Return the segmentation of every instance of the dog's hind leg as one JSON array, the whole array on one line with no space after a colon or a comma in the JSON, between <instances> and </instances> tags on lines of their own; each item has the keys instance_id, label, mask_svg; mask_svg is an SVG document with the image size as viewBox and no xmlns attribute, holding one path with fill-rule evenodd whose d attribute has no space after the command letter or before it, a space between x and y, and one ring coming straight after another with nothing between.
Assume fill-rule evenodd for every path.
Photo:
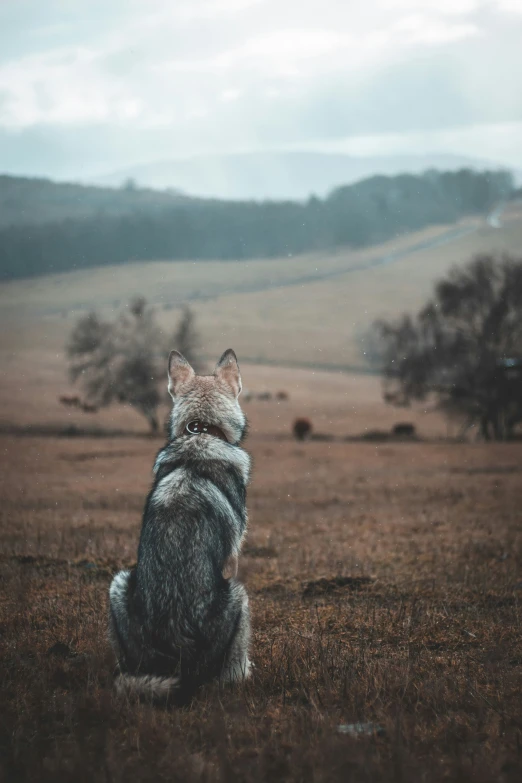
<instances>
[{"instance_id":1,"label":"dog's hind leg","mask_svg":"<svg viewBox=\"0 0 522 783\"><path fill-rule=\"evenodd\" d=\"M131 571L121 571L114 576L109 589L109 640L119 663L124 659L129 641L130 631L130 623L128 609L128 598L129 582L131 575Z\"/></svg>"},{"instance_id":2,"label":"dog's hind leg","mask_svg":"<svg viewBox=\"0 0 522 783\"><path fill-rule=\"evenodd\" d=\"M232 601L237 605L239 612L233 637L230 644L225 663L220 679L224 684L229 684L247 679L250 675L252 666L249 655L251 632L248 596L246 590L242 584L235 581L231 587Z\"/></svg>"},{"instance_id":3,"label":"dog's hind leg","mask_svg":"<svg viewBox=\"0 0 522 783\"><path fill-rule=\"evenodd\" d=\"M109 591L109 639L118 661L118 672L114 683L117 694L129 697L135 697L152 703L164 705L176 699L180 693L180 676L163 676L150 673L150 667L154 672L154 650L143 646L135 617L132 612L132 598L134 587L135 571L121 571L113 578ZM144 667L146 671L139 672Z\"/></svg>"}]
</instances>

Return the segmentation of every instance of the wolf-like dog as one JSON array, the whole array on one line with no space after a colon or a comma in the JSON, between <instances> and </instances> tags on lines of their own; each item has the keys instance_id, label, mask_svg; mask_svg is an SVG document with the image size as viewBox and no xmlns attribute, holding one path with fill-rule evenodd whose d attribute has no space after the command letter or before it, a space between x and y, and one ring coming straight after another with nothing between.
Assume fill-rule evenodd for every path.
<instances>
[{"instance_id":1,"label":"wolf-like dog","mask_svg":"<svg viewBox=\"0 0 522 783\"><path fill-rule=\"evenodd\" d=\"M187 701L199 685L217 678L225 682L235 682L249 676L250 617L246 589L236 580L238 559L247 524L246 489L250 475L250 458L240 445L246 433L246 419L237 400L241 391L241 377L235 353L230 349L223 354L211 376L199 376L177 350L170 353L168 368L168 389L173 401L168 440L155 459L153 485L145 504L136 567L116 574L110 586L109 637L118 660L117 691L157 701Z\"/></svg>"}]
</instances>

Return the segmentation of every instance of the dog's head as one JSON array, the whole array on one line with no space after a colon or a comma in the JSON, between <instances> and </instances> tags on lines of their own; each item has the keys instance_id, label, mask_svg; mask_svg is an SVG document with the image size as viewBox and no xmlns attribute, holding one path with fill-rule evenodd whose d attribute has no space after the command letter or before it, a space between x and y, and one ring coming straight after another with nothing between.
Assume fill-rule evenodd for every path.
<instances>
[{"instance_id":1,"label":"dog's head","mask_svg":"<svg viewBox=\"0 0 522 783\"><path fill-rule=\"evenodd\" d=\"M168 390L173 400L173 407L171 417L171 434L173 438L183 435L187 424L194 421L199 421L216 426L223 432L230 443L237 444L242 440L246 430L246 418L240 407L238 399L242 388L240 372L236 356L232 349L227 349L217 363L213 374L208 376L197 376L187 360L176 350L170 352L168 368Z\"/></svg>"}]
</instances>

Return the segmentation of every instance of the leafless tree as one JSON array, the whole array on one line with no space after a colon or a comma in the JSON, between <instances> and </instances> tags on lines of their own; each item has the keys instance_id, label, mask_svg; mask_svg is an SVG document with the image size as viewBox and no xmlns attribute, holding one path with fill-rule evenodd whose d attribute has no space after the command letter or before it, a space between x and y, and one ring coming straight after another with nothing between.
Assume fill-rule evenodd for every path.
<instances>
[{"instance_id":1,"label":"leafless tree","mask_svg":"<svg viewBox=\"0 0 522 783\"><path fill-rule=\"evenodd\" d=\"M477 423L484 438L500 440L510 437L514 428L522 419L522 260L506 256L479 255L463 268L454 268L445 279L436 284L433 297L416 316L406 315L393 322L381 321L376 324L382 339L382 364L385 400L398 406L433 396L442 410L451 416L458 416L463 422L462 433Z\"/></svg>"},{"instance_id":2,"label":"leafless tree","mask_svg":"<svg viewBox=\"0 0 522 783\"><path fill-rule=\"evenodd\" d=\"M127 404L139 411L148 421L151 432L157 432L159 426L157 410L162 398L160 384L165 381L166 356L171 348L184 344L188 359L188 347L197 348L197 334L191 312L185 310L173 338L168 342L156 321L154 311L141 296L132 300L127 308L112 321L103 321L94 311L79 319L70 336L66 349L71 380L80 383L86 403L99 409L114 403Z\"/></svg>"}]
</instances>

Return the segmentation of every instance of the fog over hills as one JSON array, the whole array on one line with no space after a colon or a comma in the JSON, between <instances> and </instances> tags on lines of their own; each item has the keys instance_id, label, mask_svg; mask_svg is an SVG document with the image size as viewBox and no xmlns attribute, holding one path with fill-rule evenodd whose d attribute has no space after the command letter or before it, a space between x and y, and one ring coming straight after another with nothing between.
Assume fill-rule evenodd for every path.
<instances>
[{"instance_id":1,"label":"fog over hills","mask_svg":"<svg viewBox=\"0 0 522 783\"><path fill-rule=\"evenodd\" d=\"M428 169L453 170L468 168L478 170L503 168L499 163L449 154L439 154L412 156L392 156L356 157L347 155L315 152L255 152L237 154L200 156L184 159L165 160L129 167L96 179L96 184L118 186L130 178L140 186L159 188L174 188L190 195L240 200L249 199L302 200L313 194L323 197L336 187L352 183L376 174L393 175L400 173L421 173ZM515 172L516 179L520 178L520 173Z\"/></svg>"}]
</instances>

